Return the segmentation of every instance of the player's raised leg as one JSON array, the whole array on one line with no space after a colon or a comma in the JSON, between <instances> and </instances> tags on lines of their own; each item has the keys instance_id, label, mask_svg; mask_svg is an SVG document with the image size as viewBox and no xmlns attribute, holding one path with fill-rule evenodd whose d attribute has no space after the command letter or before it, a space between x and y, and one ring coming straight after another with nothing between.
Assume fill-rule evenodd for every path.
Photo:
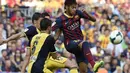
<instances>
[{"instance_id":1,"label":"player's raised leg","mask_svg":"<svg viewBox=\"0 0 130 73\"><path fill-rule=\"evenodd\" d=\"M64 14L63 14L58 18L56 20L56 24L52 26L52 30L61 29L59 30L63 31L64 36L65 40L66 49L70 52L76 55L77 55L76 58L78 57L82 60L84 60L84 59L79 57L78 55L81 55L83 53L85 55L83 55L87 60L88 58L88 61L92 66L95 72L99 69L98 68L104 63L102 61L98 63L95 63L95 62L89 48L89 44L86 42L82 42L83 40L83 35L80 28L81 24L80 23L80 19L83 18L93 21L96 21L96 19L85 11L83 10L84 11L77 10L77 4L76 0L65 0L65 10ZM81 54L80 52L81 50L82 52Z\"/></svg>"},{"instance_id":2,"label":"player's raised leg","mask_svg":"<svg viewBox=\"0 0 130 73\"><path fill-rule=\"evenodd\" d=\"M52 55L47 61L45 65L47 69L48 69L54 72L56 70L59 68L65 68L65 67L69 68L70 72L71 73L78 73L77 67L78 68L75 60L71 59L73 60L67 59L69 58L62 57L62 56L54 59L53 57L52 59ZM54 52L53 55L55 54ZM56 55L56 57L57 57L57 56Z\"/></svg>"},{"instance_id":3,"label":"player's raised leg","mask_svg":"<svg viewBox=\"0 0 130 73\"><path fill-rule=\"evenodd\" d=\"M66 49L70 52L74 54L75 54L76 60L79 66L79 69L80 73L87 73L87 66L88 62L86 58L85 58L83 53L78 45L80 42L81 41L75 41L77 40L73 41L73 40L69 42L67 46L66 44Z\"/></svg>"},{"instance_id":4,"label":"player's raised leg","mask_svg":"<svg viewBox=\"0 0 130 73\"><path fill-rule=\"evenodd\" d=\"M97 62L95 63L94 59L93 58L92 54L89 47L89 43L85 41L82 42L78 45L80 46L82 51L83 51L84 55L87 59L89 63L90 63L93 68L94 71L97 72L98 68L102 66L104 63L103 61Z\"/></svg>"},{"instance_id":5,"label":"player's raised leg","mask_svg":"<svg viewBox=\"0 0 130 73\"><path fill-rule=\"evenodd\" d=\"M65 64L67 68L68 66L70 70L70 73L78 73L77 67L78 68L76 63L75 60L70 60L68 59Z\"/></svg>"}]
</instances>

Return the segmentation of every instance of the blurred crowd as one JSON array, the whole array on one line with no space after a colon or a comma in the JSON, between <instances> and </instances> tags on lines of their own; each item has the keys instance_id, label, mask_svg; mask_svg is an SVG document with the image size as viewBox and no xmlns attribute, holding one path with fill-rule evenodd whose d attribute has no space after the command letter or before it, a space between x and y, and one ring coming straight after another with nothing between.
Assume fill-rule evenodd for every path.
<instances>
[{"instance_id":1,"label":"blurred crowd","mask_svg":"<svg viewBox=\"0 0 130 73\"><path fill-rule=\"evenodd\" d=\"M79 4L79 9L84 9L95 17L97 20L96 22L92 22L88 20L82 19L81 20L81 30L82 30L85 37L83 38L85 39L90 43L90 47L94 58L96 61L100 60L104 60L105 64L102 68L99 69L98 73L130 73L130 4L129 0L76 0ZM51 16L52 21L55 21L55 18L61 15L63 11L63 6L64 0L5 0L7 2L0 6L0 39L5 39L19 32L24 30L27 27L32 25L31 17L26 16L26 13L21 12L21 8L26 8L28 9L33 8L33 12L37 12L35 11L41 12L45 11L49 13ZM0 57L0 72L20 72L23 62L25 56L26 48L28 41L26 38L23 38L11 41L6 44L0 45L0 52L1 50ZM114 45L110 42L109 37L110 32L114 30L119 30L123 32L124 38L123 42L117 45ZM68 73L70 72L66 69L61 69L56 72L57 73ZM88 73L93 73L91 67L88 63ZM8 10L8 9L12 9L13 10ZM12 1L12 3L8 2ZM58 44L59 46L62 44ZM4 1L4 0L0 0L3 1ZM18 1L20 2L15 2ZM37 2L36 4L34 3Z\"/></svg>"}]
</instances>

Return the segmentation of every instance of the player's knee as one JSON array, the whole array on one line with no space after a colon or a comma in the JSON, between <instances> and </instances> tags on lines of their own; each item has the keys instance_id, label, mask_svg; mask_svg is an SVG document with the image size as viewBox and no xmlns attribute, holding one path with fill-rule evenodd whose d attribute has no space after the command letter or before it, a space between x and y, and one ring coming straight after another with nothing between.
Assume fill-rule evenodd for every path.
<instances>
[{"instance_id":1,"label":"player's knee","mask_svg":"<svg viewBox=\"0 0 130 73\"><path fill-rule=\"evenodd\" d=\"M72 69L73 68L77 68L79 67L75 64L73 63L69 65L68 64L68 68Z\"/></svg>"},{"instance_id":2,"label":"player's knee","mask_svg":"<svg viewBox=\"0 0 130 73\"><path fill-rule=\"evenodd\" d=\"M65 63L66 67L70 68L70 69L74 68L78 68L77 64L74 62L68 59Z\"/></svg>"},{"instance_id":3,"label":"player's knee","mask_svg":"<svg viewBox=\"0 0 130 73\"><path fill-rule=\"evenodd\" d=\"M84 41L82 45L82 47L90 47L90 43L86 41Z\"/></svg>"},{"instance_id":4,"label":"player's knee","mask_svg":"<svg viewBox=\"0 0 130 73\"><path fill-rule=\"evenodd\" d=\"M72 65L68 67L71 69L74 68L78 68L76 64L70 64Z\"/></svg>"}]
</instances>

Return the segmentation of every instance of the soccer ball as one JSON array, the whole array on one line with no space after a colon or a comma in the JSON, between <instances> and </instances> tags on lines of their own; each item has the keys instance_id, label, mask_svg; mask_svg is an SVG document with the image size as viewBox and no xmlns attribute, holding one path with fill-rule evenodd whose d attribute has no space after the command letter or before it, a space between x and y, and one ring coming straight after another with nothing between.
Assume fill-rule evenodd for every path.
<instances>
[{"instance_id":1,"label":"soccer ball","mask_svg":"<svg viewBox=\"0 0 130 73\"><path fill-rule=\"evenodd\" d=\"M111 32L110 35L110 39L111 43L117 45L115 44L120 44L123 40L123 36L122 32L118 30L115 30Z\"/></svg>"}]
</instances>

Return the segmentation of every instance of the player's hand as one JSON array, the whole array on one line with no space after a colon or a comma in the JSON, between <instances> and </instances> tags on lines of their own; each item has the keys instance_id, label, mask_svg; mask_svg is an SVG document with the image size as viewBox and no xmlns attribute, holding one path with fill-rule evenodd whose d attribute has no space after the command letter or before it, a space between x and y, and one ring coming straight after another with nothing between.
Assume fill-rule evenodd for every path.
<instances>
[{"instance_id":1,"label":"player's hand","mask_svg":"<svg viewBox=\"0 0 130 73\"><path fill-rule=\"evenodd\" d=\"M20 73L26 73L24 72L20 71L22 72Z\"/></svg>"},{"instance_id":2,"label":"player's hand","mask_svg":"<svg viewBox=\"0 0 130 73\"><path fill-rule=\"evenodd\" d=\"M51 55L53 59L57 59L57 55L54 51L54 53L51 53Z\"/></svg>"},{"instance_id":3,"label":"player's hand","mask_svg":"<svg viewBox=\"0 0 130 73\"><path fill-rule=\"evenodd\" d=\"M83 6L78 9L78 10L82 11L86 11L85 8L86 10L85 6Z\"/></svg>"},{"instance_id":4,"label":"player's hand","mask_svg":"<svg viewBox=\"0 0 130 73\"><path fill-rule=\"evenodd\" d=\"M25 73L25 70L21 70L21 72L19 73Z\"/></svg>"},{"instance_id":5,"label":"player's hand","mask_svg":"<svg viewBox=\"0 0 130 73\"><path fill-rule=\"evenodd\" d=\"M19 68L19 65L16 65L16 68Z\"/></svg>"}]
</instances>

